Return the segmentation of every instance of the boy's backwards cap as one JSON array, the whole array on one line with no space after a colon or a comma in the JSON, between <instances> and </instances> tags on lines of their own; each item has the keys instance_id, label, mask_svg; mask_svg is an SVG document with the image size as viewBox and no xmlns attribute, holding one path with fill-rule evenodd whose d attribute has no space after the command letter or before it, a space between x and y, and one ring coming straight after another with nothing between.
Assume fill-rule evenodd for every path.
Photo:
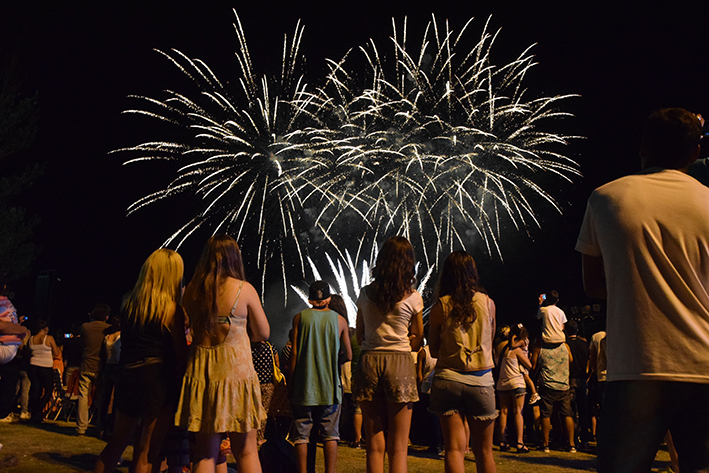
<instances>
[{"instance_id":1,"label":"boy's backwards cap","mask_svg":"<svg viewBox=\"0 0 709 473\"><path fill-rule=\"evenodd\" d=\"M309 288L309 300L314 301L321 301L331 297L330 289L328 284L323 281L315 281Z\"/></svg>"}]
</instances>

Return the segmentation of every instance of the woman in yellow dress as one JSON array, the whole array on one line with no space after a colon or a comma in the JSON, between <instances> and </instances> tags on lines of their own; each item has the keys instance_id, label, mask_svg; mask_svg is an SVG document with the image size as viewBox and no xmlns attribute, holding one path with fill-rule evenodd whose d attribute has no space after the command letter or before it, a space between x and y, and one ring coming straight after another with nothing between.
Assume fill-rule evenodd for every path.
<instances>
[{"instance_id":1,"label":"woman in yellow dress","mask_svg":"<svg viewBox=\"0 0 709 473\"><path fill-rule=\"evenodd\" d=\"M261 472L257 448L257 430L266 413L261 402L259 379L253 366L250 343L269 339L270 328L256 291L245 279L242 258L237 242L227 235L216 235L208 240L191 281L186 287L183 304L190 321L193 340L175 421L195 434L195 455L193 461L195 473L214 472L219 452L221 434L228 433L239 473Z\"/></svg>"}]
</instances>

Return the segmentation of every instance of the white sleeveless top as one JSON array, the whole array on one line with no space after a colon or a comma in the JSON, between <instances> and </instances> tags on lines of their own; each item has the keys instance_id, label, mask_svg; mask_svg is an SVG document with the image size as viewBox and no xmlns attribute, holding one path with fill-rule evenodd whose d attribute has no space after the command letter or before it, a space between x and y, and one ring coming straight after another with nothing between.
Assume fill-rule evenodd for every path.
<instances>
[{"instance_id":1,"label":"white sleeveless top","mask_svg":"<svg viewBox=\"0 0 709 473\"><path fill-rule=\"evenodd\" d=\"M520 370L517 356L509 357L510 351L502 358L499 377L496 388L500 391L506 391L525 387L525 383L523 375Z\"/></svg>"},{"instance_id":2,"label":"white sleeveless top","mask_svg":"<svg viewBox=\"0 0 709 473\"><path fill-rule=\"evenodd\" d=\"M29 345L31 352L30 365L48 368L53 368L53 361L52 350L50 346L46 345L46 334L45 336L40 344L34 344L30 338Z\"/></svg>"}]
</instances>

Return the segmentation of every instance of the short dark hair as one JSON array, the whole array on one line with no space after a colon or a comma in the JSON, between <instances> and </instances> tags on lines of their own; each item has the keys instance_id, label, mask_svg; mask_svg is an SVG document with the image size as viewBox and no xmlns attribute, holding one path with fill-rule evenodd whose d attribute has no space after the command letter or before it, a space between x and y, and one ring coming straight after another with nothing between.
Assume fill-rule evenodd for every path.
<instances>
[{"instance_id":1,"label":"short dark hair","mask_svg":"<svg viewBox=\"0 0 709 473\"><path fill-rule=\"evenodd\" d=\"M691 163L691 159L702 136L702 123L697 115L681 108L667 108L655 112L650 115L647 121L642 141L640 153L644 168L651 167L660 167L670 169L680 169Z\"/></svg>"},{"instance_id":2,"label":"short dark hair","mask_svg":"<svg viewBox=\"0 0 709 473\"><path fill-rule=\"evenodd\" d=\"M110 315L111 309L109 305L104 303L97 303L94 307L90 315L91 320L106 321Z\"/></svg>"},{"instance_id":3,"label":"short dark hair","mask_svg":"<svg viewBox=\"0 0 709 473\"><path fill-rule=\"evenodd\" d=\"M559 298L559 294L556 290L552 290L548 292L547 291L546 303L549 305L555 304L558 302Z\"/></svg>"},{"instance_id":4,"label":"short dark hair","mask_svg":"<svg viewBox=\"0 0 709 473\"><path fill-rule=\"evenodd\" d=\"M571 336L577 335L579 329L578 324L577 322L573 320L569 320L566 324L565 326L567 333Z\"/></svg>"},{"instance_id":5,"label":"short dark hair","mask_svg":"<svg viewBox=\"0 0 709 473\"><path fill-rule=\"evenodd\" d=\"M37 320L35 324L36 331L38 332L48 327L49 324L47 319L45 318L41 318Z\"/></svg>"}]
</instances>

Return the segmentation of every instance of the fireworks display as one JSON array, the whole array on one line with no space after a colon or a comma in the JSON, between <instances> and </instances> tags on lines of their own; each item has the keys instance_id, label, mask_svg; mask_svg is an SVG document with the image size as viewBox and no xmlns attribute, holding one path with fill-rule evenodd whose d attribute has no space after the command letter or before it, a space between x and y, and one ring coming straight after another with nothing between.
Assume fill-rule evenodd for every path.
<instances>
[{"instance_id":1,"label":"fireworks display","mask_svg":"<svg viewBox=\"0 0 709 473\"><path fill-rule=\"evenodd\" d=\"M325 254L332 277L323 277L322 273L315 263L308 256L308 260L314 281L319 280L329 281L335 279L336 287L331 287L331 292L342 296L348 311L349 325L353 327L356 325L356 317L357 311L356 302L363 287L370 284L370 270L376 257L376 251L372 261L363 260L360 264L356 264L347 250L344 250L346 261L338 260L336 264L329 254ZM424 293L433 271L434 267L429 267L425 275L420 278L420 262L416 267L416 273L419 275L417 289L420 293ZM302 289L294 285L290 285L303 302L308 303L307 288ZM362 267L358 275L357 266Z\"/></svg>"},{"instance_id":2,"label":"fireworks display","mask_svg":"<svg viewBox=\"0 0 709 473\"><path fill-rule=\"evenodd\" d=\"M238 47L236 55L240 71L238 86L222 83L205 63L176 51L161 53L197 85L197 95L167 90L163 99L140 97L144 106L127 112L147 115L181 128L179 140L149 142L116 151L135 154L126 164L142 160L174 160L181 163L176 176L166 187L135 202L129 212L173 195L187 193L200 201L199 211L167 239L165 246L178 247L199 228L207 227L213 233L226 232L257 247L264 287L267 273L278 267L286 294L289 281L304 279L308 270L317 276L313 258L332 251L336 258L326 257L340 287L346 278L343 262L354 284L354 298L369 274L366 265L358 278L352 261L373 260L377 242L394 233L408 237L423 258L428 275L448 251L483 244L488 253L502 257L498 243L507 229L523 230L539 224L536 207L540 202L560 212L561 208L541 183L544 175L569 181L579 174L577 163L558 152L570 137L544 131L539 127L567 114L555 108L562 96L527 99L523 79L534 63L528 49L502 68L491 64L490 51L499 33L490 33L486 23L478 39L469 39L470 21L457 33L433 17L416 48L409 48L406 19L400 27L395 23L387 54L373 41L337 61L328 60L329 72L322 82L306 83L300 46L304 28L298 23L291 38L285 37L280 75L259 77L255 72L243 29L237 14L235 26Z\"/></svg>"}]
</instances>

